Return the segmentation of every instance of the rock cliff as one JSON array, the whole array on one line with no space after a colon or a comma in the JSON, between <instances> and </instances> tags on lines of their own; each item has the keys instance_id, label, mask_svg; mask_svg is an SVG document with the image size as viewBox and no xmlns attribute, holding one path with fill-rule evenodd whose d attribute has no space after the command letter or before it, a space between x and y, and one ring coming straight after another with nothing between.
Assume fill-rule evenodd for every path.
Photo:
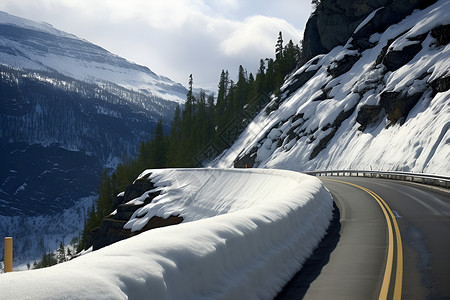
<instances>
[{"instance_id":1,"label":"rock cliff","mask_svg":"<svg viewBox=\"0 0 450 300\"><path fill-rule=\"evenodd\" d=\"M304 34L303 47L303 54L306 61L319 54L323 54L328 52L337 46L345 44L349 38L353 36L359 40L360 46L365 47L369 46L368 38L371 34L383 31L391 25L397 23L416 9L422 9L436 2L436 0L361 0L354 1L349 0L322 0L315 11L311 16L307 23ZM369 25L363 30L354 33L359 24L370 14L376 11L375 15L371 20Z\"/></svg>"}]
</instances>

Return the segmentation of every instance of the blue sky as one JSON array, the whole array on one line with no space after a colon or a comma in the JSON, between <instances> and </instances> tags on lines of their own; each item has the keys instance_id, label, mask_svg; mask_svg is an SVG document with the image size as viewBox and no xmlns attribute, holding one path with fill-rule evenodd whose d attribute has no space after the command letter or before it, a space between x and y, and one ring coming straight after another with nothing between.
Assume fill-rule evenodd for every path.
<instances>
[{"instance_id":1,"label":"blue sky","mask_svg":"<svg viewBox=\"0 0 450 300\"><path fill-rule=\"evenodd\" d=\"M188 75L193 73L194 87L211 89L216 92L219 76L222 69L228 69L232 77L237 75L238 66L242 65L250 72L255 72L259 64L259 58L273 57L275 45L279 31L283 32L285 43L291 38L296 44L301 40L305 24L312 10L312 6L310 0L250 0L246 1L242 0L126 0L1 0L0 9L14 15L34 20L47 22L59 29L79 36L131 61L147 66L159 75L164 75L187 86Z\"/></svg>"}]
</instances>

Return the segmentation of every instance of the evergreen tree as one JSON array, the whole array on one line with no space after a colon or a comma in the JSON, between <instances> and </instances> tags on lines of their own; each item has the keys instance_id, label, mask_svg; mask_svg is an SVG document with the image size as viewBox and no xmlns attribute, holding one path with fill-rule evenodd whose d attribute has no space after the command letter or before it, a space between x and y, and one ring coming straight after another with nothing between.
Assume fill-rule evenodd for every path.
<instances>
[{"instance_id":1,"label":"evergreen tree","mask_svg":"<svg viewBox=\"0 0 450 300\"><path fill-rule=\"evenodd\" d=\"M162 168L166 165L167 161L168 138L164 135L162 121L160 119L155 128L154 135L153 139L149 143L149 150L148 148L150 160L148 166L144 165L144 169L147 168Z\"/></svg>"},{"instance_id":2,"label":"evergreen tree","mask_svg":"<svg viewBox=\"0 0 450 300\"><path fill-rule=\"evenodd\" d=\"M271 57L267 62L267 69L265 79L265 88L266 88L265 92L269 93L274 91L275 89L275 82L276 76L275 63L273 59Z\"/></svg>"},{"instance_id":3,"label":"evergreen tree","mask_svg":"<svg viewBox=\"0 0 450 300\"><path fill-rule=\"evenodd\" d=\"M264 59L261 59L259 68L257 72L255 81L256 89L257 93L259 94L267 91L266 85L265 72L266 67Z\"/></svg>"},{"instance_id":4,"label":"evergreen tree","mask_svg":"<svg viewBox=\"0 0 450 300\"><path fill-rule=\"evenodd\" d=\"M244 69L242 65L239 66L238 76L238 80L236 84L236 88L234 96L233 106L233 112L235 116L242 112L243 107L248 101L247 96L248 98L249 86L248 82L247 73L245 69Z\"/></svg>"},{"instance_id":5,"label":"evergreen tree","mask_svg":"<svg viewBox=\"0 0 450 300\"><path fill-rule=\"evenodd\" d=\"M283 56L283 42L282 33L280 30L277 41L275 48L275 56L276 60L281 61Z\"/></svg>"},{"instance_id":6,"label":"evergreen tree","mask_svg":"<svg viewBox=\"0 0 450 300\"><path fill-rule=\"evenodd\" d=\"M284 49L283 54L283 58L281 68L281 74L283 78L288 74L294 70L300 61L301 59L301 55L299 47L297 46L290 40Z\"/></svg>"},{"instance_id":7,"label":"evergreen tree","mask_svg":"<svg viewBox=\"0 0 450 300\"><path fill-rule=\"evenodd\" d=\"M193 108L195 99L193 95L193 79L192 74L189 75L188 86L188 90L186 102L186 110L190 119L193 115Z\"/></svg>"},{"instance_id":8,"label":"evergreen tree","mask_svg":"<svg viewBox=\"0 0 450 300\"><path fill-rule=\"evenodd\" d=\"M222 70L220 77L218 88L217 105L216 103L215 114L215 124L218 128L219 132L225 124L226 122L224 121L225 117L225 112L227 109L227 104L226 99L228 90L229 82L229 78L228 71L226 71Z\"/></svg>"},{"instance_id":9,"label":"evergreen tree","mask_svg":"<svg viewBox=\"0 0 450 300\"><path fill-rule=\"evenodd\" d=\"M182 119L181 114L181 110L179 106L177 106L175 112L174 118L172 124L170 133L167 159L168 161L168 166L181 166L182 162L182 152L181 143L182 139L181 134Z\"/></svg>"},{"instance_id":10,"label":"evergreen tree","mask_svg":"<svg viewBox=\"0 0 450 300\"><path fill-rule=\"evenodd\" d=\"M65 262L66 260L66 256L64 243L65 242L61 241L58 249L57 250L57 262L60 263Z\"/></svg>"}]
</instances>

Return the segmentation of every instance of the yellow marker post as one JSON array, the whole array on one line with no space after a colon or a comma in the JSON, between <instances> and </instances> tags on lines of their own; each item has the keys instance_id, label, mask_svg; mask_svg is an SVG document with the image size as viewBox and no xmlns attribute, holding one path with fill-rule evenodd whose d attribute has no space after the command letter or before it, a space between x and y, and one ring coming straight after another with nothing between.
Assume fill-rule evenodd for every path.
<instances>
[{"instance_id":1,"label":"yellow marker post","mask_svg":"<svg viewBox=\"0 0 450 300\"><path fill-rule=\"evenodd\" d=\"M13 238L11 237L5 237L4 242L5 247L4 250L4 271L5 273L10 272L12 272L13 268L12 260L13 258Z\"/></svg>"}]
</instances>

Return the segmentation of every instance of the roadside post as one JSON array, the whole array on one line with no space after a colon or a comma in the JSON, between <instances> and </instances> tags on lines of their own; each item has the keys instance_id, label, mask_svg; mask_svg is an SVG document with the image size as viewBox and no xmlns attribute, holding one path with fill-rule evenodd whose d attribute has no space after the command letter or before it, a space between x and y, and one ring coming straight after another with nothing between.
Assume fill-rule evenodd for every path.
<instances>
[{"instance_id":1,"label":"roadside post","mask_svg":"<svg viewBox=\"0 0 450 300\"><path fill-rule=\"evenodd\" d=\"M13 238L11 237L5 237L4 242L4 271L5 273L10 272L12 272L13 268L12 260L13 258Z\"/></svg>"}]
</instances>

